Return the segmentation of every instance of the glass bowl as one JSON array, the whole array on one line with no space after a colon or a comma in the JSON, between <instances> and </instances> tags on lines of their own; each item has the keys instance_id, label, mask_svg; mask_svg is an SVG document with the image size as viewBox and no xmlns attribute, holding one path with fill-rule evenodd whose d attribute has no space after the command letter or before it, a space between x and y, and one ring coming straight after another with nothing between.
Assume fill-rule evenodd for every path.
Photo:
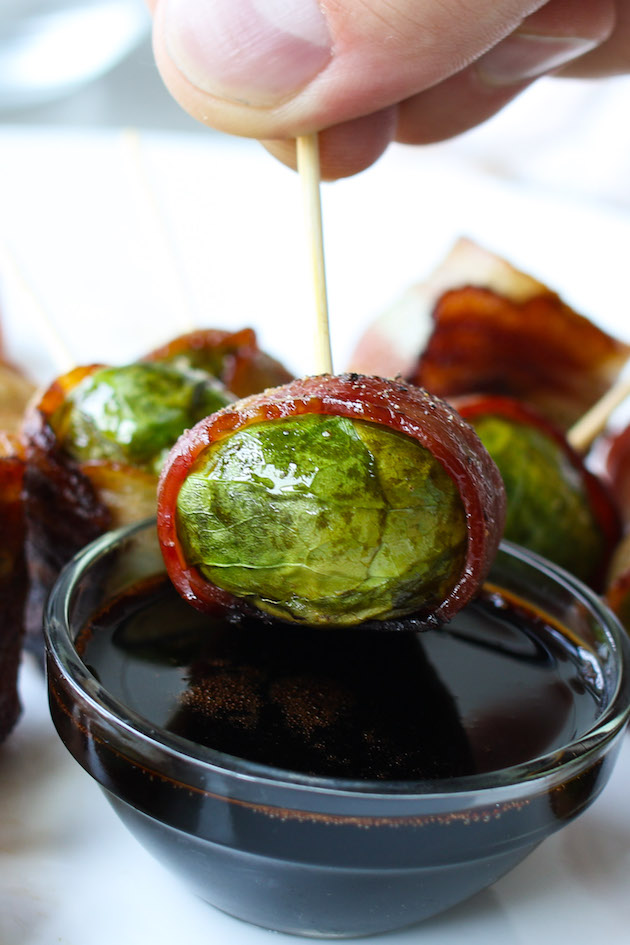
<instances>
[{"instance_id":1,"label":"glass bowl","mask_svg":"<svg viewBox=\"0 0 630 945\"><path fill-rule=\"evenodd\" d=\"M484 608L471 623L467 615L430 634L378 633L368 639L361 630L317 631L310 657L337 668L349 646L352 664L373 675L375 704L384 690L401 703L396 709L406 731L403 756L415 754L408 735L423 747L427 732L439 732L427 750L427 775L376 776L342 773L308 773L308 762L283 766L269 747L271 762L265 762L265 736L213 746L191 736L194 728L181 727L182 697L199 678L190 658L191 639L207 619L170 594L152 520L105 535L80 553L64 570L50 596L46 617L48 687L53 721L69 752L98 783L130 832L199 895L221 910L263 927L302 935L340 937L370 934L407 926L442 911L493 883L551 834L579 815L601 793L613 766L630 710L629 640L612 614L581 583L534 555L507 543L501 548L484 593ZM423 657L423 681L416 687L432 694L427 708L395 681L406 676L409 648ZM330 701L296 723L304 745L324 743ZM264 660L279 638L284 655L309 630L280 628L277 640L262 627L254 632ZM246 729L251 722L252 705L233 689L220 705ZM308 677L289 711L321 693ZM228 648L242 630L222 625L215 629ZM209 660L224 687L225 660ZM344 748L370 736L359 726ZM196 629L178 635L177 629L188 617ZM349 725L343 711L337 713L335 725ZM362 656L373 647L372 662Z\"/></svg>"}]
</instances>

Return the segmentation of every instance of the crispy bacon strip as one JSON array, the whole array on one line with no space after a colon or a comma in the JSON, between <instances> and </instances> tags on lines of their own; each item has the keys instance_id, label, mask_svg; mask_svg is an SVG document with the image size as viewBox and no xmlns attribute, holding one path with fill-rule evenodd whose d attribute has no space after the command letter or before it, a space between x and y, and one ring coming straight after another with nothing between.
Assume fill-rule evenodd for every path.
<instances>
[{"instance_id":1,"label":"crispy bacon strip","mask_svg":"<svg viewBox=\"0 0 630 945\"><path fill-rule=\"evenodd\" d=\"M572 425L611 385L630 356L630 346L614 339L568 307L553 293L542 294L522 302L513 302L488 289L468 287L444 293L434 311L434 329L410 379L440 396L450 398L474 392L492 393L515 397L531 404L565 430Z\"/></svg>"},{"instance_id":2,"label":"crispy bacon strip","mask_svg":"<svg viewBox=\"0 0 630 945\"><path fill-rule=\"evenodd\" d=\"M17 678L22 644L24 620L24 609L27 587L27 574L24 550L25 529L22 491L24 463L17 439L0 433L0 742L7 736L19 716L20 706L17 688Z\"/></svg>"},{"instance_id":3,"label":"crispy bacon strip","mask_svg":"<svg viewBox=\"0 0 630 945\"><path fill-rule=\"evenodd\" d=\"M466 513L468 544L465 566L459 582L429 618L433 621L447 621L473 596L490 568L502 533L505 511L504 487L498 471L474 432L448 405L418 388L378 378L358 375L328 376L324 375L300 380L246 399L227 407L202 421L181 437L171 453L160 478L158 494L158 532L168 573L179 593L199 609L242 609L242 602L208 582L195 568L188 565L176 532L176 504L179 490L197 457L209 446L236 431L257 423L311 414L333 415L382 424L415 439L438 460L457 485Z\"/></svg>"},{"instance_id":4,"label":"crispy bacon strip","mask_svg":"<svg viewBox=\"0 0 630 945\"><path fill-rule=\"evenodd\" d=\"M630 356L630 345L620 342L571 309L550 288L467 240L461 240L425 283L414 286L364 333L350 362L355 369L389 376L400 375L446 399L473 393L488 393L516 397L533 405L556 424L567 430L607 391Z\"/></svg>"},{"instance_id":5,"label":"crispy bacon strip","mask_svg":"<svg viewBox=\"0 0 630 945\"><path fill-rule=\"evenodd\" d=\"M179 337L148 354L144 360L173 360L185 354L194 364L207 370L219 379L236 397L244 397L270 387L281 385L291 380L292 376L282 365L259 348L254 330L247 328L234 332L229 332L215 329L197 330Z\"/></svg>"},{"instance_id":6,"label":"crispy bacon strip","mask_svg":"<svg viewBox=\"0 0 630 945\"><path fill-rule=\"evenodd\" d=\"M432 312L438 300L446 291L464 286L475 286L487 288L515 302L520 302L549 291L542 283L517 269L505 260L466 238L460 238L439 265L421 282L413 285L369 326L358 342L349 364L350 369L361 373L392 377L397 375L408 377L414 369L419 355L432 331Z\"/></svg>"}]
</instances>

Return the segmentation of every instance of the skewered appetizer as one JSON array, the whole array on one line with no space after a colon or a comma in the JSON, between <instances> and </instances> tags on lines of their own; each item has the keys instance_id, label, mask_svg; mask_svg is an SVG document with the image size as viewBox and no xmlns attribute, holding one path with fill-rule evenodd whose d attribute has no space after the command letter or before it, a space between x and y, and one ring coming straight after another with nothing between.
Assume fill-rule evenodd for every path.
<instances>
[{"instance_id":1,"label":"skewered appetizer","mask_svg":"<svg viewBox=\"0 0 630 945\"><path fill-rule=\"evenodd\" d=\"M227 406L182 435L170 455L161 476L158 497L158 531L169 576L180 593L199 609L263 614L290 622L331 626L354 625L376 620L400 626L399 618L412 615L416 627L446 621L474 595L492 562L504 525L504 491L499 472L474 432L448 405L417 388L373 377L324 375L296 381Z\"/></svg>"}]
</instances>

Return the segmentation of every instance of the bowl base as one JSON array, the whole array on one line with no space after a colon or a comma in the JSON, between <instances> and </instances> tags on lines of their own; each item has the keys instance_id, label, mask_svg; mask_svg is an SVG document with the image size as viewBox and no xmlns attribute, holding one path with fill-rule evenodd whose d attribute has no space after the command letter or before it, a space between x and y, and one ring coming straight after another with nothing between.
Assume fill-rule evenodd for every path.
<instances>
[{"instance_id":1,"label":"bowl base","mask_svg":"<svg viewBox=\"0 0 630 945\"><path fill-rule=\"evenodd\" d=\"M362 868L359 863L350 868L326 866L296 860L285 860L234 849L177 830L141 812L105 791L107 797L117 813L147 850L176 875L203 900L229 915L265 929L312 938L352 938L393 931L421 922L470 897L510 870L537 846L535 842L471 861L419 868L396 869L389 866Z\"/></svg>"}]
</instances>

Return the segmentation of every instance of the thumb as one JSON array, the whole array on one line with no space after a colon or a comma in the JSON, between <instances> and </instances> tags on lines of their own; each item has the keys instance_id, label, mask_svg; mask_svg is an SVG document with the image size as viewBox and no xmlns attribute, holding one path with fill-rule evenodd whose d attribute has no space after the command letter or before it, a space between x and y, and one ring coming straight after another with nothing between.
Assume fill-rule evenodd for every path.
<instances>
[{"instance_id":1,"label":"thumb","mask_svg":"<svg viewBox=\"0 0 630 945\"><path fill-rule=\"evenodd\" d=\"M474 4L464 4L459 0L343 0L157 0L154 38L157 62L167 84L186 109L221 130L254 137L287 137L350 120L388 106L437 83L467 64L518 26L524 16L543 5L543 0L479 0Z\"/></svg>"}]
</instances>

